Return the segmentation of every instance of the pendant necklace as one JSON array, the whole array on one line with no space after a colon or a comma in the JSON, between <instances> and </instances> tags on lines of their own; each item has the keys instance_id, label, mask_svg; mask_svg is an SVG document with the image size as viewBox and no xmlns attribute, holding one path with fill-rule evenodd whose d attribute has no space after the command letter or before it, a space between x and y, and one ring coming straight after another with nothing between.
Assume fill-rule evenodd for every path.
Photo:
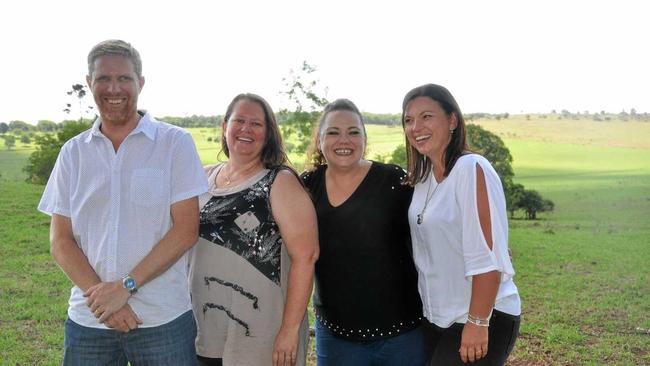
<instances>
[{"instance_id":1,"label":"pendant necklace","mask_svg":"<svg viewBox=\"0 0 650 366\"><path fill-rule=\"evenodd\" d=\"M225 183L224 181L225 186L229 186L231 182L231 180L229 176L225 174L224 175Z\"/></svg>"},{"instance_id":2,"label":"pendant necklace","mask_svg":"<svg viewBox=\"0 0 650 366\"><path fill-rule=\"evenodd\" d=\"M227 163L220 169L219 173L223 172L223 176L225 181L223 185L228 186L232 183L231 176L227 174L226 175L225 168L227 164ZM216 176L215 178L215 184L216 182Z\"/></svg>"},{"instance_id":3,"label":"pendant necklace","mask_svg":"<svg viewBox=\"0 0 650 366\"><path fill-rule=\"evenodd\" d=\"M242 169L240 172L231 172L230 174L226 173L226 166L228 166L228 163L225 163L223 167L220 170L218 174L219 175L223 172L224 184L226 187L230 185L231 184L233 180L237 180L247 175L250 170L255 167ZM238 174L236 178L232 178L236 174ZM216 176L215 178L215 184L216 182Z\"/></svg>"},{"instance_id":4,"label":"pendant necklace","mask_svg":"<svg viewBox=\"0 0 650 366\"><path fill-rule=\"evenodd\" d=\"M429 195L431 188L432 182L435 178L432 171L427 192L425 203L421 211L417 216L417 223L418 225L422 224L423 220L423 215L430 201L434 196L438 188L441 184L442 182L438 183L434 189L430 197Z\"/></svg>"},{"instance_id":5,"label":"pendant necklace","mask_svg":"<svg viewBox=\"0 0 650 366\"><path fill-rule=\"evenodd\" d=\"M226 167L230 166L227 161L220 169L215 178L215 185L218 176L222 176L224 180L224 186L228 187L233 181L238 182L247 179L258 171L259 164L255 164L251 166L232 172L229 175L226 171Z\"/></svg>"}]
</instances>

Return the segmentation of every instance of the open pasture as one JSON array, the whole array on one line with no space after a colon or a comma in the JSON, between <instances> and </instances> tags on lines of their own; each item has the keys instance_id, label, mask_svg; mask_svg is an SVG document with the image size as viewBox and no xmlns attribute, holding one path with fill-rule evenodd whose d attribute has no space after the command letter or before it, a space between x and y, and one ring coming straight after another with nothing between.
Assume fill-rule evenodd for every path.
<instances>
[{"instance_id":1,"label":"open pasture","mask_svg":"<svg viewBox=\"0 0 650 366\"><path fill-rule=\"evenodd\" d=\"M523 297L523 318L520 338L508 365L650 365L650 334L644 333L650 325L650 189L650 124L639 123L550 120L527 121L513 116L506 120L477 122L503 138L514 158L515 181L538 191L555 202L555 211L541 214L539 221L524 220L519 212L510 221L510 241L517 273L515 280ZM27 156L19 151L7 151L0 140L0 332L0 364L17 365L54 365L60 362L63 337L62 329L70 283L50 257L48 247L48 218L35 210L43 187L24 183L20 170ZM388 153L404 141L400 127L369 126L369 157ZM216 163L220 144L206 140L219 136L216 129L198 128L191 130L204 163Z\"/></svg>"}]
</instances>

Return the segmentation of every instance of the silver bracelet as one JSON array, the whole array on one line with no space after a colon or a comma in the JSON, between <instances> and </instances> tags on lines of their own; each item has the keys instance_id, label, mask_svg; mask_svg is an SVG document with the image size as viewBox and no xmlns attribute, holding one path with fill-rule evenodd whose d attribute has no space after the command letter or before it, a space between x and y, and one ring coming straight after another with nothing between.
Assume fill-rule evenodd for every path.
<instances>
[{"instance_id":1,"label":"silver bracelet","mask_svg":"<svg viewBox=\"0 0 650 366\"><path fill-rule=\"evenodd\" d=\"M489 327L489 322L491 317L491 313L487 318L482 318L474 316L468 313L468 317L467 320L468 322L478 326L485 327Z\"/></svg>"}]
</instances>

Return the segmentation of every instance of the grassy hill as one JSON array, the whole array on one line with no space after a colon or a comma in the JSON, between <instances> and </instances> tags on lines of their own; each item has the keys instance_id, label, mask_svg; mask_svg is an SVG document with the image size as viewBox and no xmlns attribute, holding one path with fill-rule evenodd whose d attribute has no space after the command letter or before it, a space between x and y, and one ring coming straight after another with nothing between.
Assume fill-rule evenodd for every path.
<instances>
[{"instance_id":1,"label":"grassy hill","mask_svg":"<svg viewBox=\"0 0 650 366\"><path fill-rule=\"evenodd\" d=\"M650 123L628 122L604 122L539 119L528 120L521 115L499 120L484 120L476 122L501 136L514 157L515 180L555 201L555 212L541 215L540 220L530 221L517 216L510 221L510 239L516 272L515 280L523 298L523 318L520 338L508 365L650 365L650 335L642 332L650 328L650 210ZM34 210L43 188L23 183L20 171L28 150L6 151L0 139L0 305L0 364L56 364L60 362L64 320L70 283L48 255L48 218ZM390 152L403 141L401 127L369 126L369 157ZM216 162L220 145L206 140L217 135L216 129L198 128L191 130L204 163Z\"/></svg>"}]
</instances>

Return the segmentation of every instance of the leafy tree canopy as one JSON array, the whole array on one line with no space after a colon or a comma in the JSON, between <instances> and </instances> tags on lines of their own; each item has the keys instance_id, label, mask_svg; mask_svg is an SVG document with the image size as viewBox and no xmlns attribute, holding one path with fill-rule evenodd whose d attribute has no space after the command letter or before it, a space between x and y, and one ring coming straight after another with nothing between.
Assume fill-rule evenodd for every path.
<instances>
[{"instance_id":1,"label":"leafy tree canopy","mask_svg":"<svg viewBox=\"0 0 650 366\"><path fill-rule=\"evenodd\" d=\"M14 121L10 121L8 125L8 129L11 131L29 131L34 129L34 126L31 125L23 121L15 120Z\"/></svg>"},{"instance_id":2,"label":"leafy tree canopy","mask_svg":"<svg viewBox=\"0 0 650 366\"><path fill-rule=\"evenodd\" d=\"M15 136L6 134L8 135L3 135L5 146L7 150L11 150L15 145L16 140Z\"/></svg>"},{"instance_id":3,"label":"leafy tree canopy","mask_svg":"<svg viewBox=\"0 0 650 366\"><path fill-rule=\"evenodd\" d=\"M27 181L36 184L45 184L49 178L61 148L66 141L82 132L90 127L91 123L83 121L74 121L66 123L60 131L55 135L50 133L34 137L36 149L30 156L28 160L28 164L23 169L28 175Z\"/></svg>"},{"instance_id":4,"label":"leafy tree canopy","mask_svg":"<svg viewBox=\"0 0 650 366\"><path fill-rule=\"evenodd\" d=\"M326 94L327 88L321 90L318 84L319 80L315 76L316 68L304 61L302 67L298 72L291 70L289 78L282 79L287 90L282 91L280 94L285 96L291 105L290 108L281 109L278 114L278 122L281 126L281 130L285 141L295 135L297 143L293 144L286 144L287 150L303 154L305 153L311 141L311 136L313 127L316 122L323 107L328 104L328 100L320 94Z\"/></svg>"}]
</instances>

